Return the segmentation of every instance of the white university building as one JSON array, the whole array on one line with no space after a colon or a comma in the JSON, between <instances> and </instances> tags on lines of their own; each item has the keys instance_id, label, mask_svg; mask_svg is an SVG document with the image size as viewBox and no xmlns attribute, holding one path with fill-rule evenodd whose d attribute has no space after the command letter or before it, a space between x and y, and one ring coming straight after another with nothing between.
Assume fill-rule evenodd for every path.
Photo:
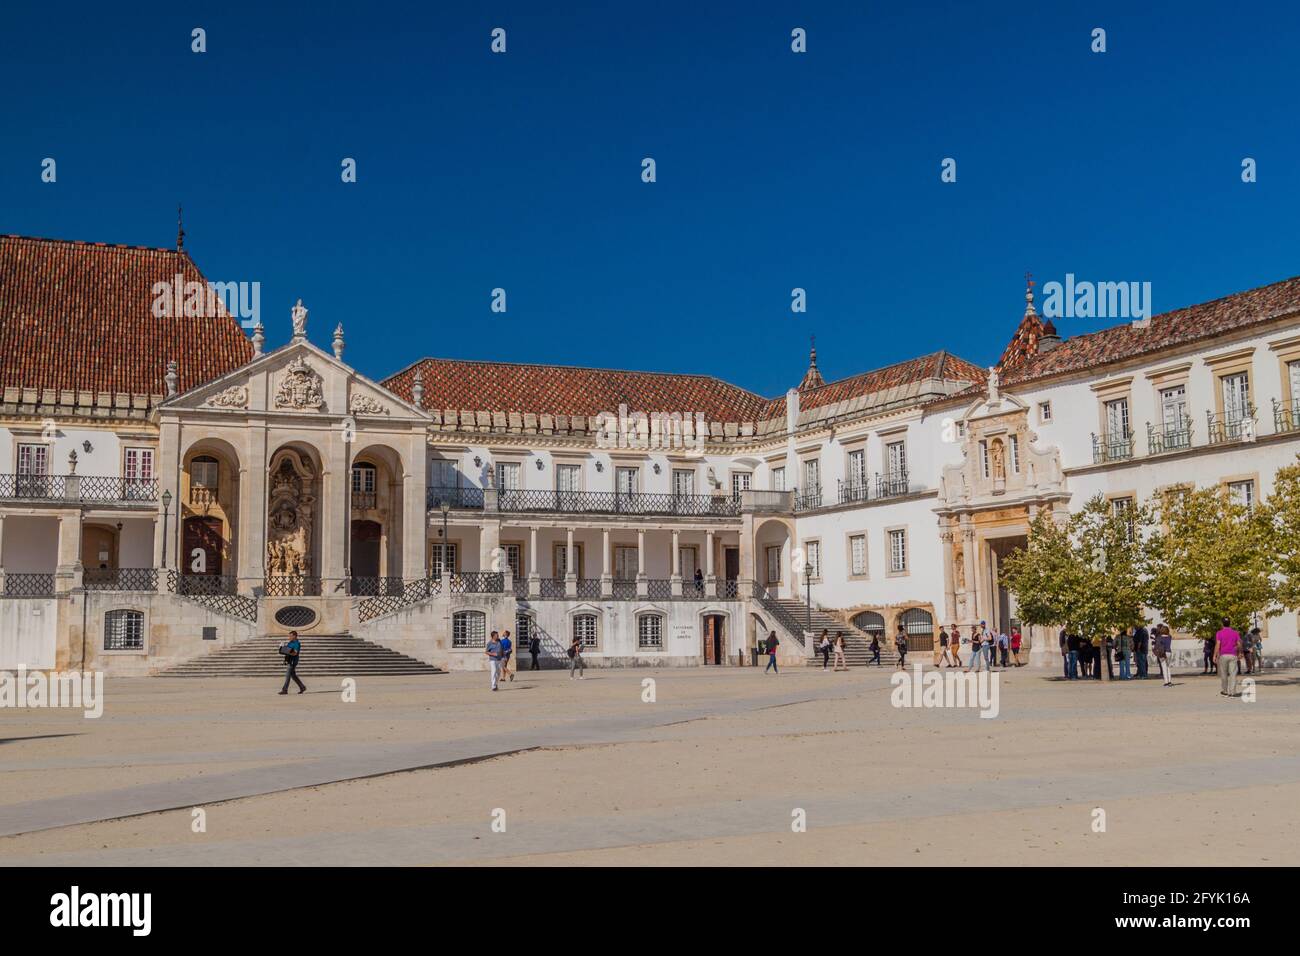
<instances>
[{"instance_id":1,"label":"white university building","mask_svg":"<svg viewBox=\"0 0 1300 956\"><path fill-rule=\"evenodd\" d=\"M1017 606L999 579L999 562L1022 542L1038 511L1067 512L1100 493L1122 507L1173 484L1223 485L1250 502L1269 494L1275 472L1300 454L1300 278L1066 340L1036 312L1032 291L998 366L987 370L942 351L827 383L812 360L800 384L772 399L708 376L422 358L380 382L347 365L341 324L327 353L307 340L308 311L300 305L272 329L278 348L225 313L155 316L158 283L207 283L180 243L172 250L0 236L0 668L88 668L129 676L183 669L243 642L347 635L445 669L481 669L486 633L509 628L523 646L535 634L552 662L579 636L590 666L750 666L756 643L774 629L789 664L812 656L807 626L845 629L856 661L874 632L886 643L901 625L915 650L928 649L941 624L1011 626ZM1265 655L1300 653L1295 613L1263 621ZM1027 627L1031 663L1057 664L1056 635Z\"/></svg>"}]
</instances>

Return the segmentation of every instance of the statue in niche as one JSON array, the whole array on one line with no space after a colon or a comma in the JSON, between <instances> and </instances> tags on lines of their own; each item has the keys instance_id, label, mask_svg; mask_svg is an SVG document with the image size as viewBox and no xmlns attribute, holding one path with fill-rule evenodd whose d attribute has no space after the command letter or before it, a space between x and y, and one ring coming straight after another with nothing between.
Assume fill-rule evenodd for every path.
<instances>
[{"instance_id":1,"label":"statue in niche","mask_svg":"<svg viewBox=\"0 0 1300 956\"><path fill-rule=\"evenodd\" d=\"M992 443L990 449L992 464L992 477L996 480L1000 480L1005 479L1003 443L1000 439L995 439Z\"/></svg>"},{"instance_id":2,"label":"statue in niche","mask_svg":"<svg viewBox=\"0 0 1300 956\"><path fill-rule=\"evenodd\" d=\"M311 532L315 497L313 493L315 474L310 464L294 452L286 452L279 459L272 472L268 525L267 560L269 573L275 575L308 577L313 573L311 555Z\"/></svg>"},{"instance_id":3,"label":"statue in niche","mask_svg":"<svg viewBox=\"0 0 1300 956\"><path fill-rule=\"evenodd\" d=\"M966 589L966 583L963 550L961 546L955 546L953 550L955 591L960 595L964 593Z\"/></svg>"}]
</instances>

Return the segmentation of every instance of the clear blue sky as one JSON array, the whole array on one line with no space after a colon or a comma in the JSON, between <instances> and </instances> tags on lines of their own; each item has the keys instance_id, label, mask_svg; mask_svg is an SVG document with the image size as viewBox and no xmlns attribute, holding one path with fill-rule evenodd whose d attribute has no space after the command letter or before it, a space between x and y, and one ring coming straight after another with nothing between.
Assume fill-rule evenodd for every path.
<instances>
[{"instance_id":1,"label":"clear blue sky","mask_svg":"<svg viewBox=\"0 0 1300 956\"><path fill-rule=\"evenodd\" d=\"M1023 277L1151 281L1156 313L1300 273L1296 51L1296 3L693 3L327 3L8 4L0 29L0 232L157 246L174 244L176 202L184 202L188 249L210 280L259 282L270 345L288 338L290 304L300 295L311 310L311 338L325 348L339 320L349 334L348 361L379 378L425 355L711 373L770 396L800 380L812 331L827 380L944 347L982 365L995 361L1022 312ZM808 313L790 313L790 289L808 290ZM1070 336L1110 322L1066 320L1060 331ZM790 30L807 29L809 53L790 52ZM1241 183L1241 159L1258 160L1259 183ZM42 158L58 160L58 183L40 183ZM958 160L958 183L940 183L942 158ZM492 288L507 289L508 313L489 312ZM508 53L489 52L489 32L506 28ZM339 181L344 156L358 160L358 183ZM190 53L192 28L206 28L208 53ZM1106 28L1108 53L1090 52L1090 31ZM657 160L658 183L640 182L644 156Z\"/></svg>"}]
</instances>

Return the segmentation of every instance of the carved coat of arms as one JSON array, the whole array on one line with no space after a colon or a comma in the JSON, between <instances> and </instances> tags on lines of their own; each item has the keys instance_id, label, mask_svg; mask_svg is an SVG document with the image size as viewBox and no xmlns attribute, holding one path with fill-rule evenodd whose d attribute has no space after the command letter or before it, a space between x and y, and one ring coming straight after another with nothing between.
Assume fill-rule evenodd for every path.
<instances>
[{"instance_id":1,"label":"carved coat of arms","mask_svg":"<svg viewBox=\"0 0 1300 956\"><path fill-rule=\"evenodd\" d=\"M287 367L278 385L274 399L276 407L305 410L310 409L320 409L323 405L322 378L313 371L304 358L298 358Z\"/></svg>"}]
</instances>

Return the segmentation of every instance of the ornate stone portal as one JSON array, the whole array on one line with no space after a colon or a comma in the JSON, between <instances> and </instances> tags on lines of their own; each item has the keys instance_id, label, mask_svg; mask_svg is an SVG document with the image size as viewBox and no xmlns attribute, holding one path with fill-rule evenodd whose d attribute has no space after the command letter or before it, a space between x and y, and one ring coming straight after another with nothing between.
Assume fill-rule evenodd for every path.
<instances>
[{"instance_id":1,"label":"ornate stone portal","mask_svg":"<svg viewBox=\"0 0 1300 956\"><path fill-rule=\"evenodd\" d=\"M312 536L317 475L310 461L293 450L279 452L272 462L268 511L267 575L313 577Z\"/></svg>"}]
</instances>

